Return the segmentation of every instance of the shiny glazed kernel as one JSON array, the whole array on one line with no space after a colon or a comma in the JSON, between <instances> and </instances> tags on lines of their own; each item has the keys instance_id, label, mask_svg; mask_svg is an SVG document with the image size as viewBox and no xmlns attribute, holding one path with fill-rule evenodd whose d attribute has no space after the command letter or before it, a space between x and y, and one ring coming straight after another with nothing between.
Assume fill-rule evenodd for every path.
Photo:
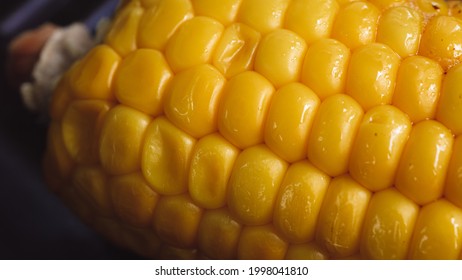
<instances>
[{"instance_id":1,"label":"shiny glazed kernel","mask_svg":"<svg viewBox=\"0 0 462 280\"><path fill-rule=\"evenodd\" d=\"M408 117L404 113L392 106L386 105L381 105L373 108L365 114L359 128L352 148L352 152L349 164L349 174L365 187L372 191L378 191L393 186L395 174L400 160L401 155L411 130L411 123Z\"/></svg>"},{"instance_id":2,"label":"shiny glazed kernel","mask_svg":"<svg viewBox=\"0 0 462 280\"><path fill-rule=\"evenodd\" d=\"M313 240L318 217L322 202L330 181L330 177L317 169L305 160L297 163L292 164L287 171L279 191L273 219L276 228L290 241L297 243L304 243L308 241Z\"/></svg>"},{"instance_id":3,"label":"shiny glazed kernel","mask_svg":"<svg viewBox=\"0 0 462 280\"><path fill-rule=\"evenodd\" d=\"M265 127L264 136L265 143L276 153L284 159L290 162L302 160L306 157L308 136L317 110L320 102L315 93L307 87L299 83L292 83L280 88L274 95L269 109Z\"/></svg>"},{"instance_id":4,"label":"shiny glazed kernel","mask_svg":"<svg viewBox=\"0 0 462 280\"><path fill-rule=\"evenodd\" d=\"M272 153L269 149L262 145L258 145L247 149L240 154L236 160L231 176L228 183L228 198L227 203L231 213L237 217L242 223L250 225L263 225L271 221L279 188L284 177L287 167L287 163ZM259 172L259 176L253 176L254 172Z\"/></svg>"},{"instance_id":5,"label":"shiny glazed kernel","mask_svg":"<svg viewBox=\"0 0 462 280\"><path fill-rule=\"evenodd\" d=\"M162 113L162 105L167 86L171 79L173 74L162 53L156 50L146 49L139 49L129 54L121 63L118 71L115 77L114 86L115 95L119 102L150 115L156 116Z\"/></svg>"},{"instance_id":6,"label":"shiny glazed kernel","mask_svg":"<svg viewBox=\"0 0 462 280\"><path fill-rule=\"evenodd\" d=\"M119 7L104 39L71 67L58 83L50 107L50 124L44 160L44 176L50 186L80 218L113 242L149 258L264 259L460 259L462 255L462 54L462 25L458 5L439 0L128 0Z\"/></svg>"},{"instance_id":7,"label":"shiny glazed kernel","mask_svg":"<svg viewBox=\"0 0 462 280\"><path fill-rule=\"evenodd\" d=\"M421 122L414 126L404 149L396 175L396 188L420 205L424 205L441 197L450 157L452 152L453 138L451 131L439 123L431 120Z\"/></svg>"},{"instance_id":8,"label":"shiny glazed kernel","mask_svg":"<svg viewBox=\"0 0 462 280\"><path fill-rule=\"evenodd\" d=\"M234 23L225 29L214 53L213 61L213 65L228 78L232 77L242 72L249 70L253 67L254 57L257 47L261 38L261 34L253 29L241 23Z\"/></svg>"},{"instance_id":9,"label":"shiny glazed kernel","mask_svg":"<svg viewBox=\"0 0 462 280\"><path fill-rule=\"evenodd\" d=\"M441 85L443 77L443 71L440 65L436 62L425 57L416 55L406 58L402 61L399 69L397 75L395 92L393 96L393 105L397 107L408 115L412 122L416 123L428 119L434 119L441 90Z\"/></svg>"},{"instance_id":10,"label":"shiny glazed kernel","mask_svg":"<svg viewBox=\"0 0 462 280\"><path fill-rule=\"evenodd\" d=\"M350 57L350 49L338 41L331 39L321 39L310 45L306 53L301 75L301 81L316 92L320 99L324 99L331 95L345 93L345 88L347 68Z\"/></svg>"},{"instance_id":11,"label":"shiny glazed kernel","mask_svg":"<svg viewBox=\"0 0 462 280\"><path fill-rule=\"evenodd\" d=\"M316 237L316 241L327 250L332 257L337 258L341 258L349 256L358 251L361 233L361 229L371 195L371 192L360 185L347 175L343 175L335 178L331 181L327 190L318 218L320 222L317 227Z\"/></svg>"},{"instance_id":12,"label":"shiny glazed kernel","mask_svg":"<svg viewBox=\"0 0 462 280\"><path fill-rule=\"evenodd\" d=\"M419 206L393 188L388 188L375 194L370 201L365 219L362 233L365 237L361 239L361 254L367 258L380 259L402 259L406 258L406 254L409 246L419 210Z\"/></svg>"},{"instance_id":13,"label":"shiny glazed kernel","mask_svg":"<svg viewBox=\"0 0 462 280\"><path fill-rule=\"evenodd\" d=\"M350 60L346 84L346 93L353 97L366 111L375 106L387 104L391 103L394 90L396 77L400 61L399 57L391 48L386 45L377 43L374 43L359 47L353 51Z\"/></svg>"},{"instance_id":14,"label":"shiny glazed kernel","mask_svg":"<svg viewBox=\"0 0 462 280\"><path fill-rule=\"evenodd\" d=\"M418 12L408 7L402 6L396 6L398 7L393 7L385 11L380 18L377 30L377 42L383 43L389 46L398 54L403 58L414 55L417 53L422 30L422 15ZM400 28L396 28L399 24Z\"/></svg>"},{"instance_id":15,"label":"shiny glazed kernel","mask_svg":"<svg viewBox=\"0 0 462 280\"><path fill-rule=\"evenodd\" d=\"M330 97L323 101L318 109L308 140L308 159L316 166L331 176L337 176L347 172L351 149L354 139L356 133L363 115L363 110L359 104L349 96L342 94L338 94ZM332 158L337 159L332 162Z\"/></svg>"},{"instance_id":16,"label":"shiny glazed kernel","mask_svg":"<svg viewBox=\"0 0 462 280\"><path fill-rule=\"evenodd\" d=\"M378 20L380 15L379 10L372 4L365 1L354 1L343 6L339 11L334 23L332 33L332 37L338 40L351 49L374 42L376 36Z\"/></svg>"},{"instance_id":17,"label":"shiny glazed kernel","mask_svg":"<svg viewBox=\"0 0 462 280\"><path fill-rule=\"evenodd\" d=\"M305 40L308 45L319 39L329 37L331 32L333 23L338 11L339 7L338 3L334 0L293 0L289 5L285 17L285 22L284 27L297 33Z\"/></svg>"},{"instance_id":18,"label":"shiny glazed kernel","mask_svg":"<svg viewBox=\"0 0 462 280\"><path fill-rule=\"evenodd\" d=\"M284 29L278 29L267 34L263 37L256 52L254 68L258 72L264 76L277 88L288 83L298 81L300 74L301 66L306 49L306 44L304 40L295 33Z\"/></svg>"}]
</instances>

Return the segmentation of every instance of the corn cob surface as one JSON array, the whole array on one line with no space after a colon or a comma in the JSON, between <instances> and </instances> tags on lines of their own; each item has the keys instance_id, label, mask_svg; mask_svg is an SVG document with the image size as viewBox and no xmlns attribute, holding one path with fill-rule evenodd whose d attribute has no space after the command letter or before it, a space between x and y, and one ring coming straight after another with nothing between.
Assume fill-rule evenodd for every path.
<instances>
[{"instance_id":1,"label":"corn cob surface","mask_svg":"<svg viewBox=\"0 0 462 280\"><path fill-rule=\"evenodd\" d=\"M51 119L44 168L48 183L84 221L114 242L151 258L270 259L462 259L462 20L460 3L434 0L381 0L359 1L337 0L140 0L123 1L103 42L74 64L56 87L50 110Z\"/></svg>"}]
</instances>

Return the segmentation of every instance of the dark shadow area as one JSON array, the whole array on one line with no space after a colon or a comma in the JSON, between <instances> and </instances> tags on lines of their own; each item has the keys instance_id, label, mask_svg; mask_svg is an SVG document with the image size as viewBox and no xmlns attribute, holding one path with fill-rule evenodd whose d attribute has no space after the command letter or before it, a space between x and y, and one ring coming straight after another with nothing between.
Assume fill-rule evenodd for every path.
<instances>
[{"instance_id":1,"label":"dark shadow area","mask_svg":"<svg viewBox=\"0 0 462 280\"><path fill-rule=\"evenodd\" d=\"M8 87L5 74L6 51L9 40L21 32L47 22L64 25L77 21L83 21L93 29L97 18L110 15L118 0L95 1L57 0L30 0L28 1L0 1L0 169L0 259L133 259L139 257L113 246L79 221L61 202L54 194L50 193L44 184L41 172L41 162L45 144L46 123L40 123L37 117L25 109L17 91Z\"/></svg>"}]
</instances>

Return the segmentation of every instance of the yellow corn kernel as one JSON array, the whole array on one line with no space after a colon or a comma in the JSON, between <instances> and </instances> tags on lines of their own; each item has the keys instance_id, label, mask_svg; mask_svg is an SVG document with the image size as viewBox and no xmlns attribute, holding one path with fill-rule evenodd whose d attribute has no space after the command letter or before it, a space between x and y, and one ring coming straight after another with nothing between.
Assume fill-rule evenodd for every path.
<instances>
[{"instance_id":1,"label":"yellow corn kernel","mask_svg":"<svg viewBox=\"0 0 462 280\"><path fill-rule=\"evenodd\" d=\"M228 142L220 134L211 134L200 139L195 146L192 154L191 165L189 173L188 187L191 197L198 206L208 209L223 207L226 203L227 185L235 160L238 156L239 150Z\"/></svg>"},{"instance_id":2,"label":"yellow corn kernel","mask_svg":"<svg viewBox=\"0 0 462 280\"><path fill-rule=\"evenodd\" d=\"M393 7L385 11L380 18L377 31L377 42L385 44L390 47L403 58L408 56L415 55L418 51L421 33L422 31L422 17L419 12L409 7L401 6ZM395 27L399 26L399 28Z\"/></svg>"},{"instance_id":3,"label":"yellow corn kernel","mask_svg":"<svg viewBox=\"0 0 462 280\"><path fill-rule=\"evenodd\" d=\"M408 115L412 122L416 123L423 120L434 118L440 94L441 86L441 82L443 78L443 71L440 65L436 62L425 57L419 56L412 56L403 60L400 66L397 74L395 91L392 102L394 106L400 109Z\"/></svg>"},{"instance_id":4,"label":"yellow corn kernel","mask_svg":"<svg viewBox=\"0 0 462 280\"><path fill-rule=\"evenodd\" d=\"M294 32L284 29L277 29L265 35L262 39L256 53L254 69L267 78L277 88L288 83L298 81L306 49L306 42Z\"/></svg>"},{"instance_id":5,"label":"yellow corn kernel","mask_svg":"<svg viewBox=\"0 0 462 280\"><path fill-rule=\"evenodd\" d=\"M193 17L193 8L189 0L156 0L145 12L139 23L138 40L138 46L141 48L150 48L160 50L164 50L167 42L181 24L185 21Z\"/></svg>"},{"instance_id":6,"label":"yellow corn kernel","mask_svg":"<svg viewBox=\"0 0 462 280\"><path fill-rule=\"evenodd\" d=\"M346 173L350 154L354 139L363 116L363 111L360 105L353 99L347 95L337 94L326 98L320 105L316 114L308 140L308 158L314 165L326 173L331 176L337 176Z\"/></svg>"},{"instance_id":7,"label":"yellow corn kernel","mask_svg":"<svg viewBox=\"0 0 462 280\"><path fill-rule=\"evenodd\" d=\"M288 248L284 259L291 260L325 260L329 259L329 255L327 251L320 246L315 242L309 242L311 243L297 244L291 244Z\"/></svg>"},{"instance_id":8,"label":"yellow corn kernel","mask_svg":"<svg viewBox=\"0 0 462 280\"><path fill-rule=\"evenodd\" d=\"M113 212L107 184L107 178L106 173L101 167L97 166L85 166L79 165L74 171L71 178L73 186L82 197L96 209L97 209L100 214L104 216L110 216Z\"/></svg>"},{"instance_id":9,"label":"yellow corn kernel","mask_svg":"<svg viewBox=\"0 0 462 280\"><path fill-rule=\"evenodd\" d=\"M169 40L166 47L165 56L171 68L176 72L187 69L187 68L204 63L210 62L216 45L222 34L224 27L221 23L211 18L198 16L191 19L182 24Z\"/></svg>"},{"instance_id":10,"label":"yellow corn kernel","mask_svg":"<svg viewBox=\"0 0 462 280\"><path fill-rule=\"evenodd\" d=\"M453 150L451 158L449 165L448 172L446 179L444 192L445 198L457 206L457 207L462 208L462 135L459 135L454 142Z\"/></svg>"},{"instance_id":11,"label":"yellow corn kernel","mask_svg":"<svg viewBox=\"0 0 462 280\"><path fill-rule=\"evenodd\" d=\"M201 64L184 71L176 75L173 79L166 94L164 105L164 110L166 115L172 123L195 138L199 138L218 130L217 124L218 106L224 84L226 80L219 71L209 64Z\"/></svg>"},{"instance_id":12,"label":"yellow corn kernel","mask_svg":"<svg viewBox=\"0 0 462 280\"><path fill-rule=\"evenodd\" d=\"M395 107L388 105L381 105L373 108L365 114L358 130L352 150L349 165L349 172L351 176L363 186L372 191L378 191L392 186L401 155L410 133L412 126L410 121L406 114L402 112Z\"/></svg>"},{"instance_id":13,"label":"yellow corn kernel","mask_svg":"<svg viewBox=\"0 0 462 280\"><path fill-rule=\"evenodd\" d=\"M385 11L390 7L402 5L405 0L367 0L372 3L382 10L386 10Z\"/></svg>"},{"instance_id":14,"label":"yellow corn kernel","mask_svg":"<svg viewBox=\"0 0 462 280\"><path fill-rule=\"evenodd\" d=\"M289 3L289 0L243 0L237 16L237 21L241 22L253 28L262 33L266 33L274 29L282 27L285 12Z\"/></svg>"},{"instance_id":15,"label":"yellow corn kernel","mask_svg":"<svg viewBox=\"0 0 462 280\"><path fill-rule=\"evenodd\" d=\"M74 161L78 163L84 163L89 164L98 162L99 137L101 132L101 128L104 117L113 104L100 100L80 100L71 103L62 120L62 135L64 143L69 154Z\"/></svg>"},{"instance_id":16,"label":"yellow corn kernel","mask_svg":"<svg viewBox=\"0 0 462 280\"><path fill-rule=\"evenodd\" d=\"M336 0L336 1L339 5L341 7L347 4L358 0Z\"/></svg>"},{"instance_id":17,"label":"yellow corn kernel","mask_svg":"<svg viewBox=\"0 0 462 280\"><path fill-rule=\"evenodd\" d=\"M223 91L223 94L219 109L218 118L218 125L220 133L229 141L240 148L245 148L262 142L264 137L264 125L272 96L274 92L274 88L272 84L257 72L247 71L235 76L229 80Z\"/></svg>"},{"instance_id":18,"label":"yellow corn kernel","mask_svg":"<svg viewBox=\"0 0 462 280\"><path fill-rule=\"evenodd\" d=\"M237 246L238 244L242 226L233 218L225 208L222 208L205 212L201 220L198 231L198 248L208 257L212 259L235 259L237 256Z\"/></svg>"},{"instance_id":19,"label":"yellow corn kernel","mask_svg":"<svg viewBox=\"0 0 462 280\"><path fill-rule=\"evenodd\" d=\"M449 161L452 151L453 137L450 131L438 122L431 120L420 122L413 127L408 141L404 149L397 172L395 186L404 194L420 205L424 205L441 197Z\"/></svg>"},{"instance_id":20,"label":"yellow corn kernel","mask_svg":"<svg viewBox=\"0 0 462 280\"><path fill-rule=\"evenodd\" d=\"M59 81L53 93L53 97L50 102L50 110L49 114L51 119L56 121L61 119L66 111L69 104L72 100L73 93L71 92L69 78L69 74L65 74Z\"/></svg>"},{"instance_id":21,"label":"yellow corn kernel","mask_svg":"<svg viewBox=\"0 0 462 280\"><path fill-rule=\"evenodd\" d=\"M146 256L152 259L158 258L158 253L160 250L161 244L161 240L154 234L150 228L138 228L130 226L123 226L120 232L125 243L129 248L133 248L135 252L140 255Z\"/></svg>"},{"instance_id":22,"label":"yellow corn kernel","mask_svg":"<svg viewBox=\"0 0 462 280\"><path fill-rule=\"evenodd\" d=\"M193 249L181 249L176 247L165 245L163 245L160 249L159 255L158 258L162 260L193 260L198 259L198 251Z\"/></svg>"},{"instance_id":23,"label":"yellow corn kernel","mask_svg":"<svg viewBox=\"0 0 462 280\"><path fill-rule=\"evenodd\" d=\"M321 245L334 257L347 257L359 251L361 229L371 195L371 193L348 176L338 176L332 180L327 190L318 219L320 221L317 226L316 237L317 242Z\"/></svg>"},{"instance_id":24,"label":"yellow corn kernel","mask_svg":"<svg viewBox=\"0 0 462 280\"><path fill-rule=\"evenodd\" d=\"M406 259L415 224L419 211L419 206L393 188L388 189L375 193L372 197L365 217L360 247L362 256L368 259Z\"/></svg>"},{"instance_id":25,"label":"yellow corn kernel","mask_svg":"<svg viewBox=\"0 0 462 280\"><path fill-rule=\"evenodd\" d=\"M391 49L386 45L378 43L375 43L360 47L353 52L351 56L346 83L346 92L351 96L366 110L367 110L377 105L390 104L392 100L396 77L400 62L400 57Z\"/></svg>"},{"instance_id":26,"label":"yellow corn kernel","mask_svg":"<svg viewBox=\"0 0 462 280\"><path fill-rule=\"evenodd\" d=\"M456 207L452 204L443 199L427 205L422 208L416 222L408 257L412 259L428 259L432 260L441 259L457 259L461 252L462 244L462 214L462 210Z\"/></svg>"},{"instance_id":27,"label":"yellow corn kernel","mask_svg":"<svg viewBox=\"0 0 462 280\"><path fill-rule=\"evenodd\" d=\"M322 100L334 94L345 93L345 87L348 63L350 58L350 50L344 45L338 41L333 39L321 39L310 45L307 50L301 74L301 81L313 90L319 97Z\"/></svg>"},{"instance_id":28,"label":"yellow corn kernel","mask_svg":"<svg viewBox=\"0 0 462 280\"><path fill-rule=\"evenodd\" d=\"M427 18L429 18L438 15L446 15L448 12L447 4L446 4L445 0L415 0L417 6Z\"/></svg>"},{"instance_id":29,"label":"yellow corn kernel","mask_svg":"<svg viewBox=\"0 0 462 280\"><path fill-rule=\"evenodd\" d=\"M162 113L162 107L165 90L171 79L172 73L162 53L158 51L149 49L138 49L127 56L121 63L114 80L114 87L115 95L119 102L150 115L156 116Z\"/></svg>"},{"instance_id":30,"label":"yellow corn kernel","mask_svg":"<svg viewBox=\"0 0 462 280\"><path fill-rule=\"evenodd\" d=\"M285 14L285 22L284 27L295 32L305 40L307 44L310 44L321 38L326 38L330 35L333 23L339 9L339 6L336 0L293 0L289 5Z\"/></svg>"},{"instance_id":31,"label":"yellow corn kernel","mask_svg":"<svg viewBox=\"0 0 462 280\"><path fill-rule=\"evenodd\" d=\"M462 19L462 3L458 0L449 0L447 1L448 9L448 14L457 18ZM462 258L462 255L461 256Z\"/></svg>"},{"instance_id":32,"label":"yellow corn kernel","mask_svg":"<svg viewBox=\"0 0 462 280\"><path fill-rule=\"evenodd\" d=\"M118 105L110 110L106 115L103 123L99 147L99 156L103 167L111 174L124 174L139 170L140 166L140 154L142 141L146 129L150 121L150 117L134 109L122 105Z\"/></svg>"},{"instance_id":33,"label":"yellow corn kernel","mask_svg":"<svg viewBox=\"0 0 462 280\"><path fill-rule=\"evenodd\" d=\"M154 211L154 218L153 226L160 239L173 246L186 249L195 247L197 242L197 231L202 215L202 209L195 205L189 196L185 194L181 195L169 196L161 196Z\"/></svg>"},{"instance_id":34,"label":"yellow corn kernel","mask_svg":"<svg viewBox=\"0 0 462 280\"><path fill-rule=\"evenodd\" d=\"M436 119L442 123L452 131L456 135L462 134L462 87L461 83L462 75L462 64L454 67L449 70L443 81L443 86L438 104L436 115Z\"/></svg>"},{"instance_id":35,"label":"yellow corn kernel","mask_svg":"<svg viewBox=\"0 0 462 280\"><path fill-rule=\"evenodd\" d=\"M228 25L232 23L235 19L240 6L242 0L223 0L219 1L213 0L192 0L193 7L196 15L202 16L206 16L214 18L219 21L224 25Z\"/></svg>"},{"instance_id":36,"label":"yellow corn kernel","mask_svg":"<svg viewBox=\"0 0 462 280\"><path fill-rule=\"evenodd\" d=\"M287 171L279 191L275 206L273 221L275 228L283 234L284 238L293 243L302 243L310 241L314 239L316 225L318 221L318 216L324 196L330 181L330 177L317 169L306 161L303 161L292 164Z\"/></svg>"},{"instance_id":37,"label":"yellow corn kernel","mask_svg":"<svg viewBox=\"0 0 462 280\"><path fill-rule=\"evenodd\" d=\"M190 163L191 154L196 140L181 130L176 127L163 117L158 117L147 127L144 142L142 149L141 168L146 179L153 189L159 194L164 195L181 194L187 190L188 174Z\"/></svg>"},{"instance_id":38,"label":"yellow corn kernel","mask_svg":"<svg viewBox=\"0 0 462 280\"><path fill-rule=\"evenodd\" d=\"M271 225L265 225L261 226L248 226L243 228L239 241L237 256L239 259L250 260L260 260L283 259L285 255L288 245L284 240L279 237Z\"/></svg>"},{"instance_id":39,"label":"yellow corn kernel","mask_svg":"<svg viewBox=\"0 0 462 280\"><path fill-rule=\"evenodd\" d=\"M53 190L57 190L62 187L63 182L69 175L74 165L74 162L71 158L64 144L62 136L62 131L61 122L54 121L50 123L47 134L47 144L46 148L47 152L44 160L45 166L45 176L50 182L50 186Z\"/></svg>"},{"instance_id":40,"label":"yellow corn kernel","mask_svg":"<svg viewBox=\"0 0 462 280\"><path fill-rule=\"evenodd\" d=\"M372 4L364 1L354 1L354 2L347 4L340 9L333 24L332 34L332 38L336 39L343 43L348 47L352 49L371 43L375 40L378 21L380 14L379 10Z\"/></svg>"},{"instance_id":41,"label":"yellow corn kernel","mask_svg":"<svg viewBox=\"0 0 462 280\"><path fill-rule=\"evenodd\" d=\"M106 45L99 45L91 50L72 70L70 74L70 84L74 94L74 97L84 99L97 99L114 100L114 95L112 89L113 76L116 71L120 61L120 57L113 49Z\"/></svg>"},{"instance_id":42,"label":"yellow corn kernel","mask_svg":"<svg viewBox=\"0 0 462 280\"><path fill-rule=\"evenodd\" d=\"M152 224L152 219L155 207L159 197L148 185L141 173L137 172L132 174L117 176L109 180L108 184L111 198L115 214L123 221L134 227L148 227Z\"/></svg>"},{"instance_id":43,"label":"yellow corn kernel","mask_svg":"<svg viewBox=\"0 0 462 280\"><path fill-rule=\"evenodd\" d=\"M213 65L228 78L230 78L240 73L253 68L254 58L256 50L261 38L260 33L245 25L240 23L234 23L226 28L216 47L213 57Z\"/></svg>"},{"instance_id":44,"label":"yellow corn kernel","mask_svg":"<svg viewBox=\"0 0 462 280\"><path fill-rule=\"evenodd\" d=\"M139 2L135 1L132 1L127 5L120 11L119 11L106 36L104 42L113 48L116 52L122 56L126 55L137 48L137 34L139 22L142 16L144 11Z\"/></svg>"},{"instance_id":45,"label":"yellow corn kernel","mask_svg":"<svg viewBox=\"0 0 462 280\"><path fill-rule=\"evenodd\" d=\"M285 174L288 164L274 154L265 145L259 145L247 149L240 153L236 160L229 182L228 189L227 203L231 213L237 218L239 222L250 225L261 225L271 222L278 191Z\"/></svg>"},{"instance_id":46,"label":"yellow corn kernel","mask_svg":"<svg viewBox=\"0 0 462 280\"><path fill-rule=\"evenodd\" d=\"M423 31L420 45L419 54L430 58L440 63L444 70L447 70L454 65L462 61L462 20L454 17L444 16L435 16L430 19Z\"/></svg>"},{"instance_id":47,"label":"yellow corn kernel","mask_svg":"<svg viewBox=\"0 0 462 280\"><path fill-rule=\"evenodd\" d=\"M314 117L320 102L315 93L301 83L291 83L279 89L273 96L265 126L264 137L266 145L274 151L278 155L287 161L294 162L305 158L307 151L307 144L308 134L311 128Z\"/></svg>"}]
</instances>

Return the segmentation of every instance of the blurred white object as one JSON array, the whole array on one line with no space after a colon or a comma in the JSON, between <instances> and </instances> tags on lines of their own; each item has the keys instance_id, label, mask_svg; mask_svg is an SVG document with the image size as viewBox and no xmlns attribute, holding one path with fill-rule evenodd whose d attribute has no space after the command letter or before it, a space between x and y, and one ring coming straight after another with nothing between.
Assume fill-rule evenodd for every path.
<instances>
[{"instance_id":1,"label":"blurred white object","mask_svg":"<svg viewBox=\"0 0 462 280\"><path fill-rule=\"evenodd\" d=\"M73 62L85 54L95 43L91 37L90 32L84 24L76 23L67 27L57 28L45 44L41 52L38 60L32 72L32 81L21 84L20 90L24 104L29 109L42 115L47 115L49 104L54 89L61 76L70 66Z\"/></svg>"}]
</instances>

